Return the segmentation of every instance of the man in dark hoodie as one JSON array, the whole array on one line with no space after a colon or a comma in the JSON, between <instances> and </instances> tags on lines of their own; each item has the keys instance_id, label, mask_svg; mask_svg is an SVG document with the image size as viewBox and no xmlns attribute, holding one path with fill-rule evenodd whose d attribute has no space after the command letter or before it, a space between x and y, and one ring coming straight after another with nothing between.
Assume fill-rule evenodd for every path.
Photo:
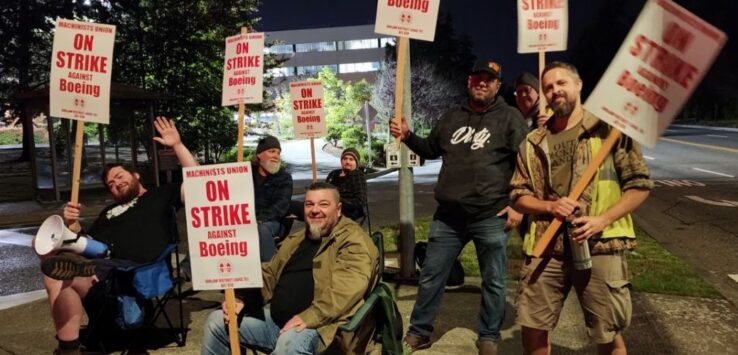
<instances>
[{"instance_id":1,"label":"man in dark hoodie","mask_svg":"<svg viewBox=\"0 0 738 355\"><path fill-rule=\"evenodd\" d=\"M482 279L482 308L479 321L477 346L480 354L496 354L501 328L505 315L506 248L509 229L518 226L521 215L509 207L508 188L515 164L517 148L528 132L525 122L518 110L508 105L497 94L501 86L501 69L499 64L489 61L479 61L474 65L467 83L469 98L463 105L446 111L426 138L421 138L410 131L405 120L399 125L393 121L390 130L394 137L399 137L414 152L427 159L442 157L443 162L435 190L435 198L438 204L431 227L425 265L421 271L416 302L411 316L409 330L405 338L406 347L413 351L429 347L434 320L452 264L469 240L475 242Z\"/></svg>"},{"instance_id":2,"label":"man in dark hoodie","mask_svg":"<svg viewBox=\"0 0 738 355\"><path fill-rule=\"evenodd\" d=\"M288 213L293 187L293 181L291 175L281 168L281 145L276 137L268 135L258 141L255 155L252 161L252 173L255 192L255 208L258 226L260 248L260 258L262 262L268 262L272 257L276 250L274 238L279 235L281 226L280 219Z\"/></svg>"}]
</instances>

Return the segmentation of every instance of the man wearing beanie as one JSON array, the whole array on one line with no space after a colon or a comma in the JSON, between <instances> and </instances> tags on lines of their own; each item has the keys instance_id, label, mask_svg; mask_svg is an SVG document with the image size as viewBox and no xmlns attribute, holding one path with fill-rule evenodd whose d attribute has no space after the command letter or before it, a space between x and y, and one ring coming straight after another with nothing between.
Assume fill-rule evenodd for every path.
<instances>
[{"instance_id":1,"label":"man wearing beanie","mask_svg":"<svg viewBox=\"0 0 738 355\"><path fill-rule=\"evenodd\" d=\"M539 90L539 81L537 77L532 74L524 71L517 79L514 87L516 104L521 113L524 117L531 131L540 125L538 122L539 111L538 107L540 98L538 90Z\"/></svg>"},{"instance_id":2,"label":"man wearing beanie","mask_svg":"<svg viewBox=\"0 0 738 355\"><path fill-rule=\"evenodd\" d=\"M507 105L502 97L497 96L501 86L501 66L493 61L478 61L467 78L468 100L458 107L447 110L439 119L427 138L422 138L412 133L403 117L400 125L393 120L389 128L392 135L400 138L411 149L425 159L442 157L443 161L435 189L435 198L438 204L431 227L424 265L421 271L416 301L410 320L409 330L404 340L406 348L412 351L430 347L430 337L433 331L433 324L453 262L468 242L474 241L482 278L482 297L476 343L480 354L496 354L502 325L505 318L506 294L506 248L509 235L508 230L519 225L521 215L509 207L508 187L514 168L518 147L528 132L525 122L519 111Z\"/></svg>"},{"instance_id":3,"label":"man wearing beanie","mask_svg":"<svg viewBox=\"0 0 738 355\"><path fill-rule=\"evenodd\" d=\"M358 168L360 161L360 156L357 150L353 148L346 148L341 155L341 169L337 169L330 172L325 181L337 187L340 194L340 199L342 206L342 214L350 218L355 221L363 217L367 191L366 179L362 170Z\"/></svg>"},{"instance_id":4,"label":"man wearing beanie","mask_svg":"<svg viewBox=\"0 0 738 355\"><path fill-rule=\"evenodd\" d=\"M279 220L287 214L293 189L293 183L291 175L281 168L281 145L276 137L268 135L258 141L255 155L252 161L252 171L255 194L255 208L258 225L261 262L270 261L275 252L275 245L274 238L278 236L280 231L280 224Z\"/></svg>"}]
</instances>

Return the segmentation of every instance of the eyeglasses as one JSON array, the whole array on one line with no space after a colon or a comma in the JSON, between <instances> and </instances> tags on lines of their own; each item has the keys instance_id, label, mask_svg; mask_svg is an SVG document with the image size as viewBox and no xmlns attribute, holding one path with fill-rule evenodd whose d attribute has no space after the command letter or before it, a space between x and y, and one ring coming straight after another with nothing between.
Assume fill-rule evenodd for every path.
<instances>
[{"instance_id":1,"label":"eyeglasses","mask_svg":"<svg viewBox=\"0 0 738 355\"><path fill-rule=\"evenodd\" d=\"M515 90L514 95L517 96L521 96L525 95L530 96L533 91L535 91L535 89L527 85L523 85Z\"/></svg>"}]
</instances>

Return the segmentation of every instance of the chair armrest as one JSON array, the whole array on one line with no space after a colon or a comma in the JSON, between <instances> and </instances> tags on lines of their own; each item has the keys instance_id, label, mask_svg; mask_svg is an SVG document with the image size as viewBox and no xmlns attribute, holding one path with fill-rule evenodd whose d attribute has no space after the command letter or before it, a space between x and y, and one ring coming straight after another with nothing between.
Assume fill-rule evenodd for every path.
<instances>
[{"instance_id":1,"label":"chair armrest","mask_svg":"<svg viewBox=\"0 0 738 355\"><path fill-rule=\"evenodd\" d=\"M369 296L365 301L365 302L354 315L349 322L339 327L342 332L355 332L358 328L363 322L366 317L374 308L374 307L379 300L379 296L373 291Z\"/></svg>"}]
</instances>

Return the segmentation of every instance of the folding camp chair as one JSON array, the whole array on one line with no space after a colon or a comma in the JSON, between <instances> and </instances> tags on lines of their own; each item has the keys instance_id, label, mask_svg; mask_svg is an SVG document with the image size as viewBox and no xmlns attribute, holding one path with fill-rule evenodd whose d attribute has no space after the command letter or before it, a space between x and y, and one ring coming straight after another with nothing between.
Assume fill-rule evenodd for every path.
<instances>
[{"instance_id":1,"label":"folding camp chair","mask_svg":"<svg viewBox=\"0 0 738 355\"><path fill-rule=\"evenodd\" d=\"M114 269L108 279L101 281L106 283L106 294L102 304L97 307L96 314L89 315L90 321L87 328L87 344L96 330L105 322L112 323L111 317L121 330L140 329L156 329L157 320L163 317L174 342L181 347L185 345L187 332L184 321L182 285L184 279L181 270L178 244L179 240L179 235L176 223L176 209L173 209L171 236L170 242L155 260L145 264ZM167 310L167 305L170 300L177 302L178 322L176 328ZM129 324L130 317L142 316L142 321ZM104 348L102 342L97 342L100 346Z\"/></svg>"},{"instance_id":2,"label":"folding camp chair","mask_svg":"<svg viewBox=\"0 0 738 355\"><path fill-rule=\"evenodd\" d=\"M383 237L382 233L378 231L372 234L371 237L379 252L378 278L375 284L365 299L365 302L351 319L350 321L339 328L341 332L356 332L367 318L368 316L373 315L376 323L375 341L382 344L382 354L397 355L402 354L402 319L399 313L390 285L382 281L382 277L384 269L384 260Z\"/></svg>"}]
</instances>

